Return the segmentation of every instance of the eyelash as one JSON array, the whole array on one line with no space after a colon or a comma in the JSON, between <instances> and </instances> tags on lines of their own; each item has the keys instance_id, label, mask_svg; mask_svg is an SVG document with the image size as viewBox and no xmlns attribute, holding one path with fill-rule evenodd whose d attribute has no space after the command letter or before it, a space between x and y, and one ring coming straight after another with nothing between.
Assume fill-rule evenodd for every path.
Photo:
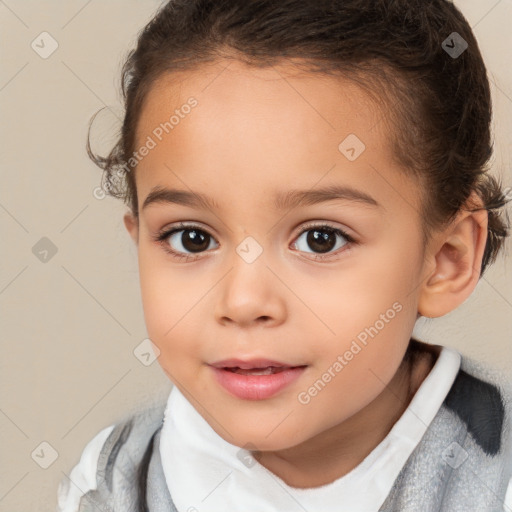
<instances>
[{"instance_id":1,"label":"eyelash","mask_svg":"<svg viewBox=\"0 0 512 512\"><path fill-rule=\"evenodd\" d=\"M185 230L198 230L208 234L210 236L206 230L197 225L191 224L180 223L171 229L166 228L160 231L153 236L154 241L161 244L166 252L178 260L191 261L197 260L199 256L192 256L175 251L169 248L169 245L164 243L170 236L177 232ZM320 254L313 255L312 258L316 260L322 260L330 258L341 251L345 251L347 247L349 247L358 243L355 239L339 228L333 226L328 223L318 224L320 223L310 223L305 225L303 229L299 233L296 238L298 238L306 232L316 228L327 228L335 234L341 236L346 239L347 243L340 249L334 253L329 253L325 256Z\"/></svg>"}]
</instances>

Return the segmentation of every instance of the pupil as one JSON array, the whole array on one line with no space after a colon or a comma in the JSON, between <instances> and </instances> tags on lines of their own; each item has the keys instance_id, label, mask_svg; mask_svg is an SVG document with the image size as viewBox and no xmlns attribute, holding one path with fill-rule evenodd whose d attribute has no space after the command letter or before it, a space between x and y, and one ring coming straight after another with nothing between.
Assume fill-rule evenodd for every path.
<instances>
[{"instance_id":1,"label":"pupil","mask_svg":"<svg viewBox=\"0 0 512 512\"><path fill-rule=\"evenodd\" d=\"M200 252L207 249L209 244L208 241L208 235L198 230L192 229L188 229L183 231L182 238L181 242L187 251L194 252Z\"/></svg>"},{"instance_id":2,"label":"pupil","mask_svg":"<svg viewBox=\"0 0 512 512\"><path fill-rule=\"evenodd\" d=\"M321 229L314 229L309 232L307 237L307 241L310 247L315 250L319 252L329 252L335 245L335 238L333 230Z\"/></svg>"}]
</instances>

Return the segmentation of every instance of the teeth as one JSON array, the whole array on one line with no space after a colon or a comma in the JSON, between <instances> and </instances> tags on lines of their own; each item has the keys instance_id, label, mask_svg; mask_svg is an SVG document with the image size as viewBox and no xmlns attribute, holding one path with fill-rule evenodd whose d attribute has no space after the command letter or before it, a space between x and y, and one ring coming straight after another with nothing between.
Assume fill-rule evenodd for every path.
<instances>
[{"instance_id":1,"label":"teeth","mask_svg":"<svg viewBox=\"0 0 512 512\"><path fill-rule=\"evenodd\" d=\"M284 369L280 367L268 367L264 369L251 369L231 368L227 368L232 372L245 375L265 375L274 374L279 372Z\"/></svg>"}]
</instances>

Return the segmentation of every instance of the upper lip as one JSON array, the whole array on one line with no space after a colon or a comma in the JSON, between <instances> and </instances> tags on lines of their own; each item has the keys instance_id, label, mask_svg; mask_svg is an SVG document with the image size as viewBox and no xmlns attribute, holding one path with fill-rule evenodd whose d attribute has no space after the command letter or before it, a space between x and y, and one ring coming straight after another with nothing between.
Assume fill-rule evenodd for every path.
<instances>
[{"instance_id":1,"label":"upper lip","mask_svg":"<svg viewBox=\"0 0 512 512\"><path fill-rule=\"evenodd\" d=\"M285 363L273 360L259 358L257 359L244 360L233 358L219 361L211 364L211 366L218 368L230 368L251 369L260 368L258 369L266 368L271 366L276 367L285 367L306 366L304 365L297 365Z\"/></svg>"}]
</instances>

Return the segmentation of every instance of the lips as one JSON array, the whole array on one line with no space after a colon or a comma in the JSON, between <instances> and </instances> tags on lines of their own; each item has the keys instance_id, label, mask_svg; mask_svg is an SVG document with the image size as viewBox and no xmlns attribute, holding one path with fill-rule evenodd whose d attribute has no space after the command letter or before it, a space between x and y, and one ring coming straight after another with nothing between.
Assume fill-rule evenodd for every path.
<instances>
[{"instance_id":1,"label":"lips","mask_svg":"<svg viewBox=\"0 0 512 512\"><path fill-rule=\"evenodd\" d=\"M263 400L268 399L276 395L295 382L304 373L307 365L295 366L268 367L263 370L257 370L223 367L217 367L210 365L217 383L220 384L223 389L236 398L246 400Z\"/></svg>"},{"instance_id":2,"label":"lips","mask_svg":"<svg viewBox=\"0 0 512 512\"><path fill-rule=\"evenodd\" d=\"M217 382L231 395L244 400L263 400L272 397L289 386L301 376L308 365L283 362L264 358L241 359L233 358L218 361L209 365L212 369Z\"/></svg>"},{"instance_id":3,"label":"lips","mask_svg":"<svg viewBox=\"0 0 512 512\"><path fill-rule=\"evenodd\" d=\"M246 360L236 359L228 359L212 363L211 366L218 368L248 370L260 370L262 371L271 368L278 371L282 371L283 369L292 368L306 365L293 364L272 360L259 358L257 359Z\"/></svg>"}]
</instances>

